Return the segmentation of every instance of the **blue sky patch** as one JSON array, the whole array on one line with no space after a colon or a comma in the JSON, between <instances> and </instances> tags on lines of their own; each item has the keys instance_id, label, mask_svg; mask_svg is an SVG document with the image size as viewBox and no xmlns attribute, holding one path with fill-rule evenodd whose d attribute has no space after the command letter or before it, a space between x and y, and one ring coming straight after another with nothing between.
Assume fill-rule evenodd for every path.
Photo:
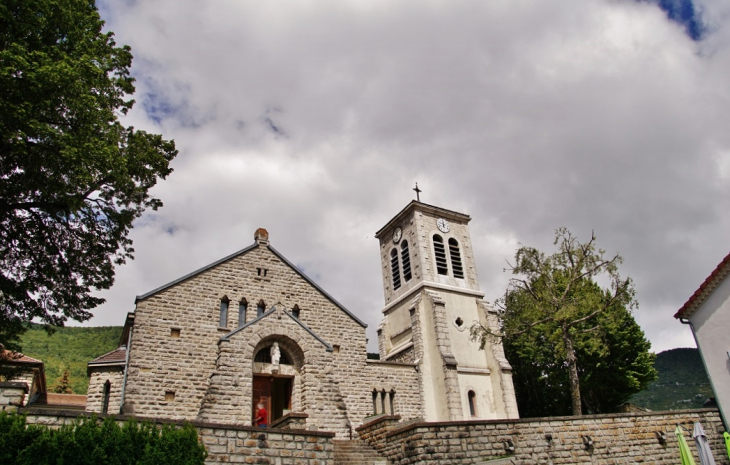
<instances>
[{"instance_id":1,"label":"blue sky patch","mask_svg":"<svg viewBox=\"0 0 730 465\"><path fill-rule=\"evenodd\" d=\"M707 31L707 27L702 17L701 13L692 0L638 0L657 4L666 14L669 19L683 25L687 34L692 40L697 41L702 40L705 36Z\"/></svg>"},{"instance_id":2,"label":"blue sky patch","mask_svg":"<svg viewBox=\"0 0 730 465\"><path fill-rule=\"evenodd\" d=\"M149 118L157 124L161 124L162 120L174 115L176 113L176 109L169 101L159 94L153 93L145 93L142 99L142 107Z\"/></svg>"}]
</instances>

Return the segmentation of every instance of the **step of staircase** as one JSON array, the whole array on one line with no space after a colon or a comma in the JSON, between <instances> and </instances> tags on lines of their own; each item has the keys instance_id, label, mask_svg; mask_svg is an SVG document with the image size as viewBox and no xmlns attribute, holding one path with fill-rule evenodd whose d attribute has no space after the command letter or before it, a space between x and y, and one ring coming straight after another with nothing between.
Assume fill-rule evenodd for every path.
<instances>
[{"instance_id":1,"label":"step of staircase","mask_svg":"<svg viewBox=\"0 0 730 465\"><path fill-rule=\"evenodd\" d=\"M358 439L351 440L333 440L334 450L334 465L386 465L388 462L366 443Z\"/></svg>"}]
</instances>

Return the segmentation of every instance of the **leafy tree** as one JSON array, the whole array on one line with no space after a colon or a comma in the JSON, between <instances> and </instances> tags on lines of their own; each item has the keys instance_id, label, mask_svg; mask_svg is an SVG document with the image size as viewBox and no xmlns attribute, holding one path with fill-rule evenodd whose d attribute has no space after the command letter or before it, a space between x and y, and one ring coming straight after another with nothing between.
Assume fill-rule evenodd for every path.
<instances>
[{"instance_id":1,"label":"leafy tree","mask_svg":"<svg viewBox=\"0 0 730 465\"><path fill-rule=\"evenodd\" d=\"M93 0L5 0L0 5L0 173L0 344L11 350L19 350L19 337L30 320L61 326L68 318L83 321L91 317L89 310L105 301L91 294L94 289L107 289L113 284L115 267L133 256L133 249L128 234L133 222L148 208L157 209L162 203L149 194L149 190L172 171L168 164L177 154L174 142L121 124L119 118L132 108L133 80L129 73L132 57L129 46L117 47L110 32L102 32L103 23Z\"/></svg>"},{"instance_id":2,"label":"leafy tree","mask_svg":"<svg viewBox=\"0 0 730 465\"><path fill-rule=\"evenodd\" d=\"M53 392L61 394L73 394L73 390L71 386L69 376L70 378L70 373L68 369L65 369L60 377L56 381L53 387Z\"/></svg>"},{"instance_id":3,"label":"leafy tree","mask_svg":"<svg viewBox=\"0 0 730 465\"><path fill-rule=\"evenodd\" d=\"M614 410L656 377L649 343L629 312L637 306L631 278L622 279L617 271L622 259L619 254L607 259L604 251L596 248L594 234L587 243L581 243L564 227L556 231L554 243L558 250L549 256L531 247L519 247L515 257L515 264L509 268L514 275L504 296L497 302L502 317L500 330L496 332L479 325L472 326L472 337L481 341L481 348L490 340L502 340L515 374L515 386L523 415L581 415L583 411L602 412ZM601 288L593 279L610 283L608 288Z\"/></svg>"}]
</instances>

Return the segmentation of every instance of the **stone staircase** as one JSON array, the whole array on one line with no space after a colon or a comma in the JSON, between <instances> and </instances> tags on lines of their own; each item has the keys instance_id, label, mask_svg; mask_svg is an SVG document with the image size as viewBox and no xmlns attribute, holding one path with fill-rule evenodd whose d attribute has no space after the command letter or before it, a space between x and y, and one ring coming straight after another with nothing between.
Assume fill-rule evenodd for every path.
<instances>
[{"instance_id":1,"label":"stone staircase","mask_svg":"<svg viewBox=\"0 0 730 465\"><path fill-rule=\"evenodd\" d=\"M334 465L386 465L388 462L366 443L358 439L351 440L333 440L334 450Z\"/></svg>"}]
</instances>

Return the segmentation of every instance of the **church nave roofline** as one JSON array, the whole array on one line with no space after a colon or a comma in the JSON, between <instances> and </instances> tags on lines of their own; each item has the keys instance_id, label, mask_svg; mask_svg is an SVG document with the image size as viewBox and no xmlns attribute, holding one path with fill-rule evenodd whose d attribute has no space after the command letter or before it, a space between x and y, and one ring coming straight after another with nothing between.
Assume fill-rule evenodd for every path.
<instances>
[{"instance_id":1,"label":"church nave roofline","mask_svg":"<svg viewBox=\"0 0 730 465\"><path fill-rule=\"evenodd\" d=\"M302 271L268 243L268 232L262 228L258 228L255 234L256 243L205 266L144 294L136 296L135 304L169 288L175 285L192 278L204 272L217 266L240 256L258 247L263 246L273 253L280 260L312 286L331 302L365 329L367 325L333 297Z\"/></svg>"}]
</instances>

